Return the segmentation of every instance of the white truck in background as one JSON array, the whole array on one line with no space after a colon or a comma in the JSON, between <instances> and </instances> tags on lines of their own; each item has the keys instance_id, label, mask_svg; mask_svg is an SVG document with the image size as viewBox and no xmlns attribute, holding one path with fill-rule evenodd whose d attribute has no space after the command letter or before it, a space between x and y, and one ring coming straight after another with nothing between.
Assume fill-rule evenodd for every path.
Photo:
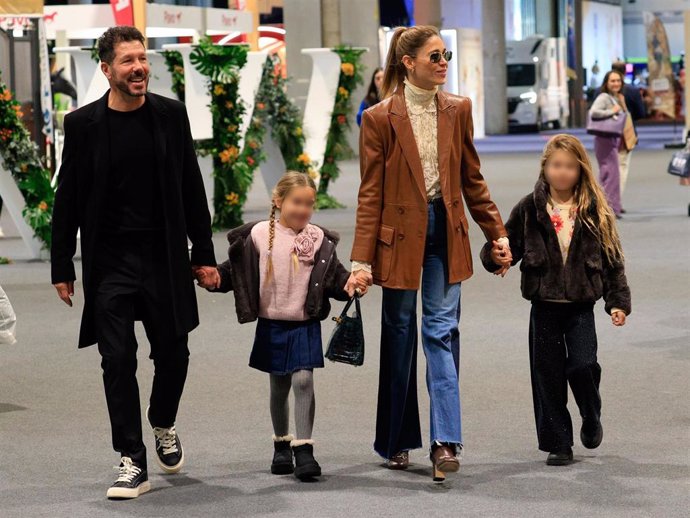
<instances>
[{"instance_id":1,"label":"white truck in background","mask_svg":"<svg viewBox=\"0 0 690 518\"><path fill-rule=\"evenodd\" d=\"M569 100L566 71L566 45L565 38L545 37L537 35L521 40L506 41L507 81L508 115L509 128L513 130L527 128L538 131L547 128L559 128L566 125L569 114Z\"/></svg>"}]
</instances>

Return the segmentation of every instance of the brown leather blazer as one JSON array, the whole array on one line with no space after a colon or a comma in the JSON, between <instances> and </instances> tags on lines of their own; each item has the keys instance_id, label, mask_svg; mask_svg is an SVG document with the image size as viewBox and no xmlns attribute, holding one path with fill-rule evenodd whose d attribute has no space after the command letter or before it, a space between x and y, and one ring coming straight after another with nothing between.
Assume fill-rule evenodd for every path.
<instances>
[{"instance_id":1,"label":"brown leather blazer","mask_svg":"<svg viewBox=\"0 0 690 518\"><path fill-rule=\"evenodd\" d=\"M407 112L402 89L392 96L363 112L360 137L360 168L361 176L354 242L350 260L371 263L375 283L388 288L401 289L419 289L427 229L428 205L422 165ZM470 99L439 91L437 97L438 158L441 189L447 212L449 283L458 283L472 276L472 261L463 196L474 221L478 223L488 241L507 235L499 212L493 201L480 170L480 161L473 143L473 125Z\"/></svg>"}]
</instances>

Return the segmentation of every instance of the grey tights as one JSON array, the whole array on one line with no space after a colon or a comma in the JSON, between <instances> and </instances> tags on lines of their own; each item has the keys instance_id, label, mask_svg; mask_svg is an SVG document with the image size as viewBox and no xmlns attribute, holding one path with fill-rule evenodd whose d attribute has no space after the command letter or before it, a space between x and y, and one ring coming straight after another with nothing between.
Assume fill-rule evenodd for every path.
<instances>
[{"instance_id":1,"label":"grey tights","mask_svg":"<svg viewBox=\"0 0 690 518\"><path fill-rule=\"evenodd\" d=\"M288 435L289 429L289 392L292 387L295 400L295 423L297 440L311 440L315 413L315 397L312 370L300 370L291 374L283 375L270 375L270 411L275 435L279 437Z\"/></svg>"}]
</instances>

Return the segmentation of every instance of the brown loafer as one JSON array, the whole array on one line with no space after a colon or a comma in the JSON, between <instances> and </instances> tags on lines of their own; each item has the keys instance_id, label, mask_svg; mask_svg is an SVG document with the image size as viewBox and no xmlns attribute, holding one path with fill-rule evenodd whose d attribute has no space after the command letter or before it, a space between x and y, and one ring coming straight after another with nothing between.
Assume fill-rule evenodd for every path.
<instances>
[{"instance_id":1,"label":"brown loafer","mask_svg":"<svg viewBox=\"0 0 690 518\"><path fill-rule=\"evenodd\" d=\"M434 481L439 482L445 480L445 473L450 473L459 471L460 464L458 459L452 448L446 445L434 445L432 449L431 459L433 467L433 471L432 475Z\"/></svg>"},{"instance_id":2,"label":"brown loafer","mask_svg":"<svg viewBox=\"0 0 690 518\"><path fill-rule=\"evenodd\" d=\"M408 451L401 451L393 456L387 460L386 465L387 468L393 470L404 470L408 468L409 464L409 455Z\"/></svg>"}]
</instances>

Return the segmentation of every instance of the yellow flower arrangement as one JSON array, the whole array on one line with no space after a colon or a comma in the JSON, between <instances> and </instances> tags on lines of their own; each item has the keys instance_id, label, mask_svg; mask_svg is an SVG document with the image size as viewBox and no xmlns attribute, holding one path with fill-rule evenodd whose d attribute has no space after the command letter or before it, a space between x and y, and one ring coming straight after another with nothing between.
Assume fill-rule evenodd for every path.
<instances>
[{"instance_id":1,"label":"yellow flower arrangement","mask_svg":"<svg viewBox=\"0 0 690 518\"><path fill-rule=\"evenodd\" d=\"M355 68L353 64L349 63L342 63L341 66L341 70L344 75L349 76L353 76L355 72Z\"/></svg>"},{"instance_id":2,"label":"yellow flower arrangement","mask_svg":"<svg viewBox=\"0 0 690 518\"><path fill-rule=\"evenodd\" d=\"M311 160L307 153L302 153L297 157L297 161L305 165L310 164L311 162Z\"/></svg>"},{"instance_id":3,"label":"yellow flower arrangement","mask_svg":"<svg viewBox=\"0 0 690 518\"><path fill-rule=\"evenodd\" d=\"M236 158L239 153L239 149L235 146L230 146L230 147L220 152L218 156L221 160L221 162L226 163Z\"/></svg>"}]
</instances>

